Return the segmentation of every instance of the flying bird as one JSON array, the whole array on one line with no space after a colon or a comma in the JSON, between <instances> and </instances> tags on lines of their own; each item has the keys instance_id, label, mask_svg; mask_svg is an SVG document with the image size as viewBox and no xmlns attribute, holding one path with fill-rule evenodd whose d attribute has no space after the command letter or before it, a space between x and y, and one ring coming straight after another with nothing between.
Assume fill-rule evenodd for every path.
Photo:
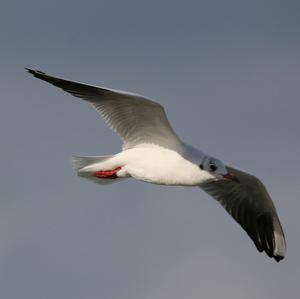
<instances>
[{"instance_id":1,"label":"flying bird","mask_svg":"<svg viewBox=\"0 0 300 299\"><path fill-rule=\"evenodd\" d=\"M72 166L79 176L100 184L114 183L127 178L131 178L155 184L185 186L197 186L215 198L225 209L241 226L245 230L260 252L264 251L270 257L274 258L277 262L284 258L286 251L286 243L284 235L274 204L264 185L257 177L226 165L218 159L199 150L183 142L173 130L168 120L163 107L158 103L143 96L127 92L89 85L52 76L38 70L26 69L35 77L57 86L67 92L88 102L99 112L106 122L121 138L123 142L122 150L119 154L92 157L76 156L72 158Z\"/></svg>"}]
</instances>

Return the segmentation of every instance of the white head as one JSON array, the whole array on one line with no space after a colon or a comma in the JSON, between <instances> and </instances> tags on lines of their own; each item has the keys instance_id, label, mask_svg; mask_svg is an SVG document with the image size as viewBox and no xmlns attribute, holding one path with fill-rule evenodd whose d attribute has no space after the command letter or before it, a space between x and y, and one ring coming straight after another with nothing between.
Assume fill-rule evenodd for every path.
<instances>
[{"instance_id":1,"label":"white head","mask_svg":"<svg viewBox=\"0 0 300 299\"><path fill-rule=\"evenodd\" d=\"M238 180L233 174L229 173L226 167L220 160L213 157L207 156L203 158L203 159L199 166L201 170L208 172L212 177L212 179L219 180L223 179L238 182Z\"/></svg>"}]
</instances>

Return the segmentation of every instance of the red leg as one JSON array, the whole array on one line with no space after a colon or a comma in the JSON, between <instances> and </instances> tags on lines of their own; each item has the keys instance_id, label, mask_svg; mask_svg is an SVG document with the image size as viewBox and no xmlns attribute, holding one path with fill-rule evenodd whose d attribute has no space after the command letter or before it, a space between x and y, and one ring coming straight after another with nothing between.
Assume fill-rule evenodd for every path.
<instances>
[{"instance_id":1,"label":"red leg","mask_svg":"<svg viewBox=\"0 0 300 299\"><path fill-rule=\"evenodd\" d=\"M117 173L120 169L121 171L121 167L118 167L112 170L108 170L98 171L94 172L93 176L103 179L116 179L117 177Z\"/></svg>"}]
</instances>

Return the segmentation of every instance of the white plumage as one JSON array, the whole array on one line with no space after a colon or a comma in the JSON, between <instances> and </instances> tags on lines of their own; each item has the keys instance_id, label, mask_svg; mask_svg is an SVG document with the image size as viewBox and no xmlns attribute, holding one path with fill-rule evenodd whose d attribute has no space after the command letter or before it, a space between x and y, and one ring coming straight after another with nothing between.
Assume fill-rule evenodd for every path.
<instances>
[{"instance_id":1,"label":"white plumage","mask_svg":"<svg viewBox=\"0 0 300 299\"><path fill-rule=\"evenodd\" d=\"M102 116L108 125L117 132L123 141L123 150L117 155L93 157L73 157L72 164L78 175L100 184L107 184L131 177L140 180L154 184L188 186L198 186L219 201L226 210L243 228L254 242L259 251L264 251L271 257L278 261L284 258L286 250L286 244L284 236L275 207L265 187L259 179L252 175L225 165L219 160L204 153L181 141L172 128L161 105L140 95L80 83L48 75L42 72L28 69L31 74L89 102Z\"/></svg>"}]
</instances>

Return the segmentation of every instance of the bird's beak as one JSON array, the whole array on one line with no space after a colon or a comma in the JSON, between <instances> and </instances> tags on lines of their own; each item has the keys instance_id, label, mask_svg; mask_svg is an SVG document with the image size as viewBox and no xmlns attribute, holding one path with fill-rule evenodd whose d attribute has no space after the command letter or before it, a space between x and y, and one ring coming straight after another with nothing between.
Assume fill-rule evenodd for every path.
<instances>
[{"instance_id":1,"label":"bird's beak","mask_svg":"<svg viewBox=\"0 0 300 299\"><path fill-rule=\"evenodd\" d=\"M230 173L226 173L228 174L223 175L223 178L226 180L228 180L236 182L240 182L238 178L234 175Z\"/></svg>"}]
</instances>

